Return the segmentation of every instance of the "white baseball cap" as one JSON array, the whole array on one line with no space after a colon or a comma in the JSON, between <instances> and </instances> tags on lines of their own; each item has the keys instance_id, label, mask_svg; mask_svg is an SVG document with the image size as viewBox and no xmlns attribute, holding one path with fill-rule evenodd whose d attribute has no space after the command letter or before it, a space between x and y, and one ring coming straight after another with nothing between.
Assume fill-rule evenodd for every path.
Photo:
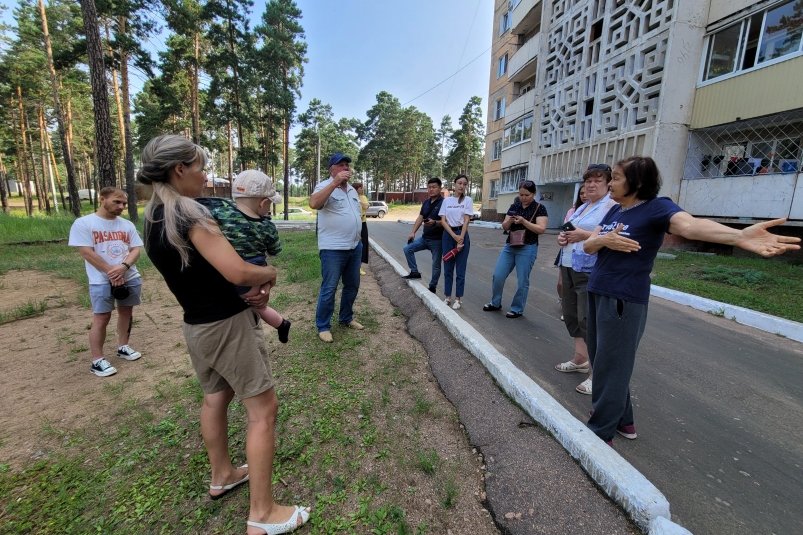
<instances>
[{"instance_id":1,"label":"white baseball cap","mask_svg":"<svg viewBox=\"0 0 803 535\"><path fill-rule=\"evenodd\" d=\"M233 178L232 193L232 198L244 198L249 197L268 198L275 204L282 203L282 196L276 190L270 178L262 172L254 169L250 169L242 172Z\"/></svg>"}]
</instances>

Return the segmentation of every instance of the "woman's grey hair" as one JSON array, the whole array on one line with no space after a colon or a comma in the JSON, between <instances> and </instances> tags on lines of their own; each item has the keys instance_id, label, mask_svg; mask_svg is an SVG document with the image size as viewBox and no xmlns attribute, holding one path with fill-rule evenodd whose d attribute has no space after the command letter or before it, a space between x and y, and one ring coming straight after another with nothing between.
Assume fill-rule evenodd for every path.
<instances>
[{"instance_id":1,"label":"woman's grey hair","mask_svg":"<svg viewBox=\"0 0 803 535\"><path fill-rule=\"evenodd\" d=\"M181 135L162 135L150 140L142 151L140 168L137 174L138 181L153 186L153 194L145 210L146 224L155 222L154 213L159 204L163 206L163 224L162 233L159 239L164 239L179 252L183 269L189 265L189 255L190 245L188 237L189 229L198 225L210 232L219 233L219 229L213 221L209 212L204 206L196 202L192 198L181 195L170 182L171 172L178 164L191 165L200 161L202 166L206 166L207 158L205 150ZM150 237L146 231L146 240Z\"/></svg>"}]
</instances>

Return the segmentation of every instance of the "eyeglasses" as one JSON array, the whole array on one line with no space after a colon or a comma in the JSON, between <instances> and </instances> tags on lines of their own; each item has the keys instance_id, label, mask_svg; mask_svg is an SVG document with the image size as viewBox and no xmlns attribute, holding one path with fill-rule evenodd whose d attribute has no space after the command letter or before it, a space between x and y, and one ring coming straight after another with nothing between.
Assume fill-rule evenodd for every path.
<instances>
[{"instance_id":1,"label":"eyeglasses","mask_svg":"<svg viewBox=\"0 0 803 535\"><path fill-rule=\"evenodd\" d=\"M596 171L611 172L611 168L609 165L605 164L590 164L587 169L587 171Z\"/></svg>"}]
</instances>

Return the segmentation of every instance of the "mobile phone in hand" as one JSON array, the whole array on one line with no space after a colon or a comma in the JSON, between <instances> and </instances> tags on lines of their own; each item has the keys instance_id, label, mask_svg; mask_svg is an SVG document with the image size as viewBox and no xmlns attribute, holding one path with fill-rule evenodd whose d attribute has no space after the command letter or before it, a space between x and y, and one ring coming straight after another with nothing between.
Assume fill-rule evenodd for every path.
<instances>
[{"instance_id":1,"label":"mobile phone in hand","mask_svg":"<svg viewBox=\"0 0 803 535\"><path fill-rule=\"evenodd\" d=\"M408 238L407 243L407 244L411 244L414 240L414 238Z\"/></svg>"},{"instance_id":2,"label":"mobile phone in hand","mask_svg":"<svg viewBox=\"0 0 803 535\"><path fill-rule=\"evenodd\" d=\"M567 232L576 230L576 229L573 224L569 221L568 221L561 226L561 230Z\"/></svg>"}]
</instances>

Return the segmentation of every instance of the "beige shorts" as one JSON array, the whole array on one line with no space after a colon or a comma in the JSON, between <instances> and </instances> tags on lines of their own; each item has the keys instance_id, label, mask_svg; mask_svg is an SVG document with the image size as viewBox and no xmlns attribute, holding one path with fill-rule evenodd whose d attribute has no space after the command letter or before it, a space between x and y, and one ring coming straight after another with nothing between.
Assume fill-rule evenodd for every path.
<instances>
[{"instance_id":1,"label":"beige shorts","mask_svg":"<svg viewBox=\"0 0 803 535\"><path fill-rule=\"evenodd\" d=\"M271 389L274 385L268 353L259 317L249 308L229 318L206 324L184 324L183 330L192 363L204 394L211 394L231 388L240 399L252 397Z\"/></svg>"}]
</instances>

